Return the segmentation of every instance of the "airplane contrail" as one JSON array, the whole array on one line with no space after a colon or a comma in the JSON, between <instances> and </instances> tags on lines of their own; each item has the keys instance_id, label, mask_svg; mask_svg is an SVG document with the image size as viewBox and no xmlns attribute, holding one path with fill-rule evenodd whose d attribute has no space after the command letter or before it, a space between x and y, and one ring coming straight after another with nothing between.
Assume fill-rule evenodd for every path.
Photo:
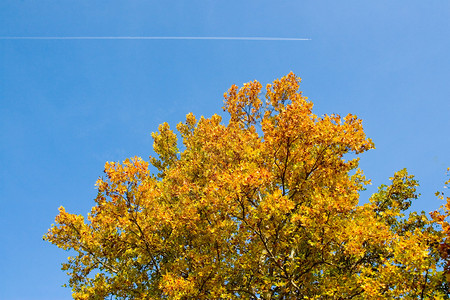
<instances>
[{"instance_id":1,"label":"airplane contrail","mask_svg":"<svg viewBox=\"0 0 450 300\"><path fill-rule=\"evenodd\" d=\"M188 37L174 36L170 37L166 36L103 36L14 36L8 37L2 36L4 37L0 37L1 40L236 40L259 41L308 41L312 39L306 38L294 38L272 37Z\"/></svg>"}]
</instances>

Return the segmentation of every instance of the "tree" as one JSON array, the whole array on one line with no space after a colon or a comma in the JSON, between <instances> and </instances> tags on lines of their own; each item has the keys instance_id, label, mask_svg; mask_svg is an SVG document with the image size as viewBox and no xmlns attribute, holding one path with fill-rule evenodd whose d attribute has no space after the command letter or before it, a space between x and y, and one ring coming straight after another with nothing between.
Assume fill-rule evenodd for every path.
<instances>
[{"instance_id":1,"label":"tree","mask_svg":"<svg viewBox=\"0 0 450 300\"><path fill-rule=\"evenodd\" d=\"M106 162L105 177L97 180L98 194L95 205L85 221L83 216L67 213L62 206L55 222L44 238L59 247L73 250L77 254L62 265L69 275L74 299L103 299L110 296L119 299L412 299L448 298L441 258L437 249L442 237L424 213L404 215L416 195L417 181L403 169L392 177L390 186L382 186L366 205L358 205L359 194L369 182L358 167L358 158L351 158L375 147L364 133L361 120L350 114L344 117L335 114L318 117L312 113L313 104L299 91L300 78L292 73L266 86L265 101L261 95L262 85L255 80L240 87L233 85L225 95L224 109L231 115L228 124L223 126L219 115L197 120L191 113L177 127L182 140L182 146L167 123L160 125L158 133L153 133L155 157L150 158L150 163L158 170L151 174L149 163L136 156L121 163Z\"/></svg>"}]
</instances>

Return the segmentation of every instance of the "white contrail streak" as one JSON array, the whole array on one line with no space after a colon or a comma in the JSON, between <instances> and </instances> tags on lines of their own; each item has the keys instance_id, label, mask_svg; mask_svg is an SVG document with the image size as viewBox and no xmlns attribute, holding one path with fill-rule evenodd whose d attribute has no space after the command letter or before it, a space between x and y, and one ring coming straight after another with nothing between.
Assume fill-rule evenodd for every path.
<instances>
[{"instance_id":1,"label":"white contrail streak","mask_svg":"<svg viewBox=\"0 0 450 300\"><path fill-rule=\"evenodd\" d=\"M168 37L163 36L159 37L153 36L34 36L15 36L11 37L0 37L1 40L235 40L258 41L308 41L312 39L306 38L294 38L272 37L182 37L178 36Z\"/></svg>"}]
</instances>

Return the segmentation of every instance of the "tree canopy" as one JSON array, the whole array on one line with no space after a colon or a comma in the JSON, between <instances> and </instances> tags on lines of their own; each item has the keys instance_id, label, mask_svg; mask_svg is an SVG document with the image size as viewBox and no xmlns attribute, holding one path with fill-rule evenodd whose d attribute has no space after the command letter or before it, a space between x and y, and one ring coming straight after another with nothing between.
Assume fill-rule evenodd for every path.
<instances>
[{"instance_id":1,"label":"tree canopy","mask_svg":"<svg viewBox=\"0 0 450 300\"><path fill-rule=\"evenodd\" d=\"M176 126L178 135L164 122L153 135L155 156L147 162L138 157L105 164L105 176L97 181L98 193L94 206L87 217L68 213L62 206L54 223L43 239L75 254L63 266L70 278L69 283L75 299L264 299L448 299L447 264L450 247L447 243L450 227L446 220L450 212L449 204L430 218L424 213L411 212L411 202L418 197L416 192L417 182L406 170L400 170L364 204L359 204L360 193L369 182L358 167L358 155L373 148L374 144L364 133L361 120L350 114L344 117L334 114L318 117L312 112L313 104L299 90L300 78L292 73L267 85L263 94L261 84L255 80L240 87L233 85L225 95L224 109L230 116L228 124L223 124L220 115L197 119L192 113Z\"/></svg>"}]
</instances>

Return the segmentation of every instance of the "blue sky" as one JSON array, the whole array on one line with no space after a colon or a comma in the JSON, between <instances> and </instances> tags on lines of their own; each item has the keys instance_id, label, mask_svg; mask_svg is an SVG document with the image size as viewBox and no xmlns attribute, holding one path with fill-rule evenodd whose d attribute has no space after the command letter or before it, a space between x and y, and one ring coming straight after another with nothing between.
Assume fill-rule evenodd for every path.
<instances>
[{"instance_id":1,"label":"blue sky","mask_svg":"<svg viewBox=\"0 0 450 300\"><path fill-rule=\"evenodd\" d=\"M94 204L96 178L101 177L105 161L119 161L135 155L145 158L152 154L151 133L165 120L174 127L189 112L206 116L222 112L222 95L230 86L256 79L265 84L292 71L303 78L301 90L315 105L315 113L352 113L362 118L366 133L374 140L376 148L361 156L361 167L374 183L362 197L362 202L397 170L405 167L419 179L421 198L412 206L417 210L432 211L442 204L432 194L442 189L446 168L450 166L450 104L450 4L448 0L424 1L195 1L63 1L1 0L0 5L0 37L41 36L165 36L280 37L311 38L309 41L134 40L0 40L0 233L2 240L0 255L0 299L71 299L70 289L60 287L67 279L59 265L69 254L41 240L62 205L72 213L86 214Z\"/></svg>"}]
</instances>

